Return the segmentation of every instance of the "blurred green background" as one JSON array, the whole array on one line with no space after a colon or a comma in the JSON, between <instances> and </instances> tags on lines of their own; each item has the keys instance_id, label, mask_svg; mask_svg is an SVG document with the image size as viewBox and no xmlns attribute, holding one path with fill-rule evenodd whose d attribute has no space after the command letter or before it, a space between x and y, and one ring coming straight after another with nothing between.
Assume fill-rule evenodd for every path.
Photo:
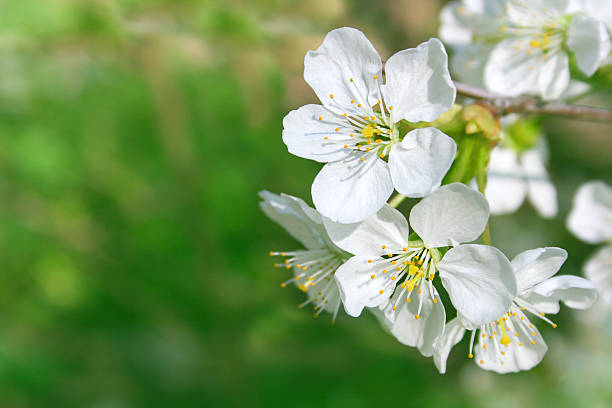
<instances>
[{"instance_id":1,"label":"blurred green background","mask_svg":"<svg viewBox=\"0 0 612 408\"><path fill-rule=\"evenodd\" d=\"M210 1L204 0L2 0L0 10L0 407L368 407L372 406L475 407L604 407L612 405L612 331L606 313L574 314L565 309L557 319L560 329L542 328L551 349L542 364L528 373L502 376L480 370L467 360L467 346L462 342L450 356L448 375L439 376L432 362L386 335L370 315L356 321L341 313L333 326L327 314L314 319L309 311L296 309L304 294L292 288L280 289L287 271L272 268L268 250L295 250L299 245L259 211L257 193L261 189L298 195L310 202L309 186L320 165L288 154L280 136L284 114L317 98L301 77L305 51L317 47L330 29L346 25L362 28L385 59L395 51L416 45L436 34L441 1L247 0ZM611 126L549 119L544 122L551 148L551 173L560 190L560 217L550 221L541 220L527 204L517 215L492 219L493 241L510 256L536 246L563 246L571 253L563 272L580 274L581 263L595 249L570 236L563 224L576 186L595 177L611 182Z\"/></svg>"}]
</instances>

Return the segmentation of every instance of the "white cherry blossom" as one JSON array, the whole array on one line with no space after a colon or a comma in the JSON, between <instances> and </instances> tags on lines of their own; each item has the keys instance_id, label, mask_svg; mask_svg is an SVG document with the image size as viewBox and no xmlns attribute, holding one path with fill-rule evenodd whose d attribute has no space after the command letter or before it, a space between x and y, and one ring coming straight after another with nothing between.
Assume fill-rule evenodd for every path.
<instances>
[{"instance_id":1,"label":"white cherry blossom","mask_svg":"<svg viewBox=\"0 0 612 408\"><path fill-rule=\"evenodd\" d=\"M335 321L341 302L338 289L333 276L340 265L350 256L331 242L323 225L320 214L309 206L301 199L285 194L278 195L265 191L259 193L262 200L259 205L266 215L283 227L288 233L303 245L304 249L289 251L272 251L269 255L287 257L283 263L275 264L277 268L289 269L293 270L293 277L281 284L282 288L288 284L293 283L301 290L307 294L307 300L297 307L301 307L313 303L316 317L324 310L332 314Z\"/></svg>"},{"instance_id":2,"label":"white cherry blossom","mask_svg":"<svg viewBox=\"0 0 612 408\"><path fill-rule=\"evenodd\" d=\"M379 309L378 315L390 332L402 343L418 347L422 354L431 356L433 342L442 333L445 322L445 310L433 282L437 273L455 308L474 322L485 323L504 313L510 306L515 290L511 266L506 257L496 248L484 245L458 244L473 241L483 232L489 215L486 199L479 193L459 183L444 186L427 196L411 209L410 224L421 240L409 241L409 226L403 214L386 204L379 212L360 223L342 224L323 218L330 237L337 246L356 255L339 268L335 276L346 312L352 316L359 316L364 307ZM455 246L441 255L441 247Z\"/></svg>"},{"instance_id":3,"label":"white cherry blossom","mask_svg":"<svg viewBox=\"0 0 612 408\"><path fill-rule=\"evenodd\" d=\"M326 163L313 182L312 189L313 202L320 213L335 221L349 223L361 221L377 212L385 203L395 189L408 197L422 197L439 187L455 156L456 144L451 138L435 128L414 129L404 136L398 126L399 122L433 121L450 108L455 100L456 90L449 75L446 52L440 40L432 39L414 48L401 51L390 57L383 68L381 59L372 45L361 31L346 27L331 31L317 50L308 52L305 59L304 78L320 99L322 105L307 105L291 112L284 118L283 140L291 154Z\"/></svg>"},{"instance_id":4,"label":"white cherry blossom","mask_svg":"<svg viewBox=\"0 0 612 408\"><path fill-rule=\"evenodd\" d=\"M512 213L519 209L527 197L539 214L545 218L556 217L558 209L556 187L552 184L545 165L547 153L545 144L542 139L540 145L522 152L518 152L510 146L498 146L491 151L487 185L485 191L485 195L489 203L491 214L499 215Z\"/></svg>"},{"instance_id":5,"label":"white cherry blossom","mask_svg":"<svg viewBox=\"0 0 612 408\"><path fill-rule=\"evenodd\" d=\"M457 56L453 61L458 74L472 80L481 77L488 90L506 96L518 96L523 94L538 95L545 99L558 99L568 87L570 82L569 57L575 58L578 68L589 78L602 64L610 52L610 38L604 23L576 9L569 0L501 0L483 1L465 0L450 3L442 12L441 38L455 48ZM454 41L453 36L460 39Z\"/></svg>"},{"instance_id":6,"label":"white cherry blossom","mask_svg":"<svg viewBox=\"0 0 612 408\"><path fill-rule=\"evenodd\" d=\"M612 188L601 181L591 181L581 186L575 196L572 209L568 217L567 224L569 230L580 239L591 244L605 244L600 248L587 261L584 266L584 273L586 277L594 282L606 304L612 307Z\"/></svg>"},{"instance_id":7,"label":"white cherry blossom","mask_svg":"<svg viewBox=\"0 0 612 408\"><path fill-rule=\"evenodd\" d=\"M474 324L460 314L447 324L443 335L439 337L434 346L434 362L441 373L446 372L446 361L452 347L460 341L468 329L471 333L468 358L473 358L481 368L501 373L517 372L531 369L542 360L547 350L547 346L539 331L529 319L529 314L547 322L554 327L558 326L548 319L545 314L558 314L560 301L574 309L587 309L597 300L597 291L590 281L576 276L566 275L553 277L567 258L567 252L561 248L549 248L530 249L518 255L511 261L516 280L516 296L506 314L484 325ZM478 342L474 345L476 338Z\"/></svg>"}]
</instances>

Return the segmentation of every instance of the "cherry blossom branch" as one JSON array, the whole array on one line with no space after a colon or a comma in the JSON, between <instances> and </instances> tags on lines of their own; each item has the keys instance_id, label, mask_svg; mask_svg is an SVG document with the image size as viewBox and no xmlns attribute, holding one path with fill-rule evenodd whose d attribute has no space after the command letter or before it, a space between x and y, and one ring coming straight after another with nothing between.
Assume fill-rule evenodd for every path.
<instances>
[{"instance_id":1,"label":"cherry blossom branch","mask_svg":"<svg viewBox=\"0 0 612 408\"><path fill-rule=\"evenodd\" d=\"M612 122L612 110L602 108L567 104L560 102L545 102L537 98L525 97L519 97L513 98L497 95L476 87L471 86L460 82L454 81L458 93L465 96L487 102L488 106L494 109L496 114L500 115L512 113L546 114L556 116L561 116L581 120L607 121Z\"/></svg>"}]
</instances>

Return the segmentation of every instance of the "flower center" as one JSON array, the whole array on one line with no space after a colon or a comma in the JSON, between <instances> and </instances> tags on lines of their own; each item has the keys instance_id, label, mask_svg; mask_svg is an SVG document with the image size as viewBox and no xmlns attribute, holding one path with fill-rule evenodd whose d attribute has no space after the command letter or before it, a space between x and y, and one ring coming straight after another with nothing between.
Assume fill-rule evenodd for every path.
<instances>
[{"instance_id":1,"label":"flower center","mask_svg":"<svg viewBox=\"0 0 612 408\"><path fill-rule=\"evenodd\" d=\"M413 294L416 288L418 294L421 295L423 290L427 290L434 303L438 303L434 295L432 283L436 272L434 262L429 249L423 247L415 248L410 248L406 247L399 249L391 249L385 257L376 261L368 260L368 262L374 263L379 272L371 274L370 279L384 279L383 289L380 290L380 295L390 291L392 296L398 290L400 291L392 307L392 311L396 311L403 300L407 303L411 303ZM418 311L414 318L419 319L423 301L423 297L419 296L419 304ZM386 245L382 245L382 249L388 249ZM399 289L397 289L398 282L399 284Z\"/></svg>"},{"instance_id":2,"label":"flower center","mask_svg":"<svg viewBox=\"0 0 612 408\"><path fill-rule=\"evenodd\" d=\"M352 91L352 99L345 101L338 101L334 94L329 95L332 105L343 111L344 126L335 128L335 136L339 134L346 137L342 138L334 138L336 142L342 143L345 149L377 155L381 158L386 158L393 144L398 141L397 129L391 121L390 113L394 106L388 106L384 101L377 74L373 78L376 84L376 102L372 107L366 96L362 94L359 88L352 77L348 78L347 85ZM360 161L364 162L366 158L362 157ZM328 136L323 139L329 140Z\"/></svg>"},{"instance_id":3,"label":"flower center","mask_svg":"<svg viewBox=\"0 0 612 408\"><path fill-rule=\"evenodd\" d=\"M516 298L508 313L501 318L491 323L484 325L477 329L472 331L469 349L469 358L474 358L473 350L476 331L479 331L479 345L482 349L498 353L500 366L505 364L504 357L512 351L508 348L512 345L523 347L525 344L536 345L536 338L538 331L523 312L528 311L534 315L550 324L556 329L557 325L544 316L545 314L539 312L532 306L523 301L519 298ZM485 359L480 359L479 364L485 364Z\"/></svg>"},{"instance_id":4,"label":"flower center","mask_svg":"<svg viewBox=\"0 0 612 408\"><path fill-rule=\"evenodd\" d=\"M327 249L318 249L316 250L306 250L286 252L277 252L271 251L269 256L280 256L287 257L283 263L273 264L277 268L293 269L294 273L293 277L281 283L281 287L285 288L288 284L293 283L302 291L308 295L308 299L304 302L298 305L298 308L302 308L310 303L314 304L315 318L325 309L333 313L332 321L335 321L339 308L341 302L338 289L333 277L336 271L343 261L340 255Z\"/></svg>"}]
</instances>

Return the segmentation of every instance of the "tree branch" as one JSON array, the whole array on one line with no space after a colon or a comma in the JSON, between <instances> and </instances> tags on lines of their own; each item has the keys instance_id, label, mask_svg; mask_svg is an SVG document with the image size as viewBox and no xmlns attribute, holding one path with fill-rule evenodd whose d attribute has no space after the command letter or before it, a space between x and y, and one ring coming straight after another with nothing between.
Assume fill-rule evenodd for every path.
<instances>
[{"instance_id":1,"label":"tree branch","mask_svg":"<svg viewBox=\"0 0 612 408\"><path fill-rule=\"evenodd\" d=\"M486 102L488 106L494 109L496 114L501 115L512 113L544 114L564 117L582 120L591 120L612 122L612 110L601 108L577 105L572 105L559 102L545 102L536 98L526 97L517 97L515 98L505 97L491 93L479 88L455 81L455 85L459 94Z\"/></svg>"}]
</instances>

